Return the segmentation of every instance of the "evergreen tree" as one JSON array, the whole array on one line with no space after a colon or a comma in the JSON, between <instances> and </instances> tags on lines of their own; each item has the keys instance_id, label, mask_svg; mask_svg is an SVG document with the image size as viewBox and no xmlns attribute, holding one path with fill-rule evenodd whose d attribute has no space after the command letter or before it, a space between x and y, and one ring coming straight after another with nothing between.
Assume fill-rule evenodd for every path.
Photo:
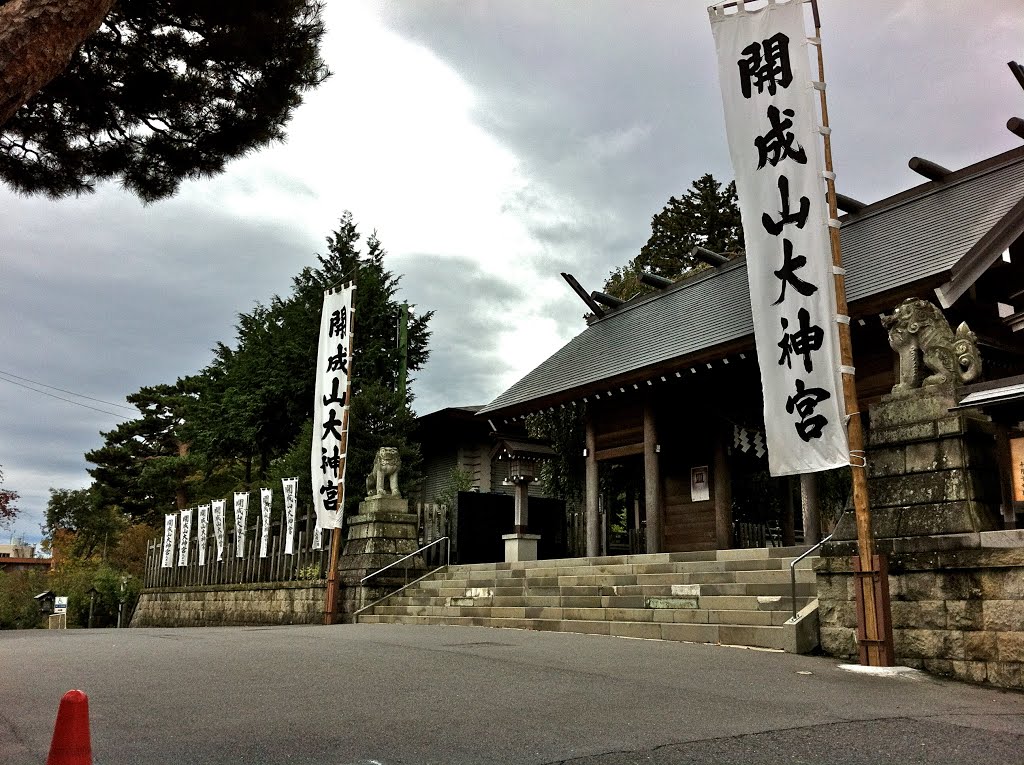
<instances>
[{"instance_id":1,"label":"evergreen tree","mask_svg":"<svg viewBox=\"0 0 1024 765\"><path fill-rule=\"evenodd\" d=\"M193 378L186 378L172 385L147 386L125 398L139 409L140 416L101 434L104 438L103 446L86 454L85 459L95 465L88 471L94 480L94 507L99 514L107 513L113 506L129 519L161 526L164 512L187 507L190 498L187 487L187 477L196 469L196 458L189 453L189 446L184 437L185 413L191 402Z\"/></svg>"},{"instance_id":2,"label":"evergreen tree","mask_svg":"<svg viewBox=\"0 0 1024 765\"><path fill-rule=\"evenodd\" d=\"M16 491L0 488L0 528L9 526L17 516L18 510L16 503L20 495ZM0 484L3 484L3 473L0 469Z\"/></svg>"},{"instance_id":3,"label":"evergreen tree","mask_svg":"<svg viewBox=\"0 0 1024 765\"><path fill-rule=\"evenodd\" d=\"M317 50L325 29L318 0L141 0L0 0L0 177L17 191L61 196L91 191L98 180L116 179L147 202L173 195L182 180L221 173L226 162L284 137L284 127L305 92L321 83L329 73Z\"/></svg>"},{"instance_id":4,"label":"evergreen tree","mask_svg":"<svg viewBox=\"0 0 1024 765\"><path fill-rule=\"evenodd\" d=\"M603 287L605 292L624 300L653 289L639 281L639 275L645 271L674 280L707 266L690 255L694 246L701 246L717 253L736 253L743 249L743 239L734 181L724 186L709 173L691 183L691 188L681 197L671 197L663 210L652 218L650 237L637 256L626 265L611 272Z\"/></svg>"}]
</instances>

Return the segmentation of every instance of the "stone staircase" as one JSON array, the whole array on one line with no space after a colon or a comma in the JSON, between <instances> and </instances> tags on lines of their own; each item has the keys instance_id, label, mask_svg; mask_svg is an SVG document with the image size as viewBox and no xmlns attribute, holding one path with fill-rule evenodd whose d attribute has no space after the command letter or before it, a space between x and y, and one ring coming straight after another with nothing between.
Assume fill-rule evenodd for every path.
<instances>
[{"instance_id":1,"label":"stone staircase","mask_svg":"<svg viewBox=\"0 0 1024 765\"><path fill-rule=\"evenodd\" d=\"M816 588L812 557L805 558L796 568L798 621L791 623L790 562L807 548L777 548L671 553L450 566L396 594L357 616L360 623L444 624L544 630L692 642L727 644L805 652L817 646Z\"/></svg>"}]
</instances>

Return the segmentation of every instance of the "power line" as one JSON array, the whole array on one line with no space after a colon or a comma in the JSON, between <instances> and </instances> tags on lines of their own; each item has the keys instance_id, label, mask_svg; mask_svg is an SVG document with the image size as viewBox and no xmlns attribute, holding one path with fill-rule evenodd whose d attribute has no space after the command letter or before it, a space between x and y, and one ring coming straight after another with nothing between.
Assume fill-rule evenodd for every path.
<instances>
[{"instance_id":1,"label":"power line","mask_svg":"<svg viewBox=\"0 0 1024 765\"><path fill-rule=\"evenodd\" d=\"M125 415L111 412L56 395L43 390L39 390L30 386L6 378L0 375L0 380L10 383L37 393L51 397L68 403L112 416L121 419L128 419Z\"/></svg>"},{"instance_id":2,"label":"power line","mask_svg":"<svg viewBox=\"0 0 1024 765\"><path fill-rule=\"evenodd\" d=\"M78 397L93 401L107 405L125 409L134 412L138 411L133 407L127 406L112 402L102 400L37 381L27 378L2 370L0 370L0 374L30 383Z\"/></svg>"}]
</instances>

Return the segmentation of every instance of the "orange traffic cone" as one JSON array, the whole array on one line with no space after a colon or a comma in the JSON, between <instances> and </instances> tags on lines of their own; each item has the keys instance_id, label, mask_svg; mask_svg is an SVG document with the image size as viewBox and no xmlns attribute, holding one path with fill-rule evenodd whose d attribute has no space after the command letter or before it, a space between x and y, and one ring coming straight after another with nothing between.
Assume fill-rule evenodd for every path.
<instances>
[{"instance_id":1,"label":"orange traffic cone","mask_svg":"<svg viewBox=\"0 0 1024 765\"><path fill-rule=\"evenodd\" d=\"M61 699L58 711L51 745L46 765L92 765L88 704L88 696L80 690L70 690Z\"/></svg>"}]
</instances>

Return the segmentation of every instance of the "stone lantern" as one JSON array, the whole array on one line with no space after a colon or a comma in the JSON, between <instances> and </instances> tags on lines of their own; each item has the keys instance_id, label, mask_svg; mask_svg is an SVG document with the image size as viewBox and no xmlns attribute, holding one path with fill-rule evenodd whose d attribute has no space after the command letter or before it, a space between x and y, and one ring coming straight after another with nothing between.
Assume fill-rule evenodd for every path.
<instances>
[{"instance_id":1,"label":"stone lantern","mask_svg":"<svg viewBox=\"0 0 1024 765\"><path fill-rule=\"evenodd\" d=\"M528 533L528 495L529 485L539 477L541 464L555 455L554 449L542 442L526 439L499 438L492 452L492 457L509 464L509 476L506 482L514 485L515 513L513 533L503 535L506 562L533 560L537 560L537 549L540 535Z\"/></svg>"}]
</instances>

